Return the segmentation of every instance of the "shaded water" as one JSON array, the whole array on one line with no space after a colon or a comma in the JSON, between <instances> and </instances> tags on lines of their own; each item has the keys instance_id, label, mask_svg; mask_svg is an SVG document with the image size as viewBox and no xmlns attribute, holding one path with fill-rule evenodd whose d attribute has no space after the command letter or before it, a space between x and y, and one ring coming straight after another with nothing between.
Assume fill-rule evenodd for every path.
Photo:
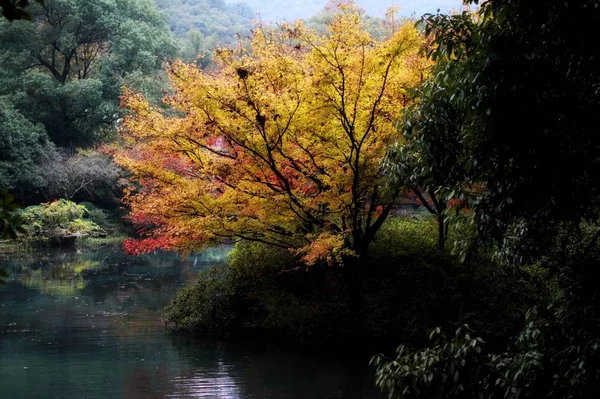
<instances>
[{"instance_id":1,"label":"shaded water","mask_svg":"<svg viewBox=\"0 0 600 399\"><path fill-rule=\"evenodd\" d=\"M226 343L211 339L194 339L166 334L161 316L163 308L182 284L194 278L198 271L223 257L227 249L212 250L183 260L172 254L158 254L140 257L129 257L114 248L89 253L41 252L20 260L0 260L0 264L11 276L8 284L0 288L0 398L104 398L280 398L284 399L339 398L380 398L364 368L364 361L350 361L328 356L311 355L258 344L244 343Z\"/></svg>"}]
</instances>

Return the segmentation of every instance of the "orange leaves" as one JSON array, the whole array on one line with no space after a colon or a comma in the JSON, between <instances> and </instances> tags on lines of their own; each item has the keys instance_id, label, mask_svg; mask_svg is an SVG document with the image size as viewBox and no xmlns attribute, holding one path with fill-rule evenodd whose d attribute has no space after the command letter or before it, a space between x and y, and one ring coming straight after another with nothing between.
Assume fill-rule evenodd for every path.
<instances>
[{"instance_id":1,"label":"orange leaves","mask_svg":"<svg viewBox=\"0 0 600 399\"><path fill-rule=\"evenodd\" d=\"M321 261L325 261L329 265L343 265L343 258L349 256L355 256L356 254L346 246L343 234L333 234L329 232L325 232L318 235L310 236L311 243L299 249L297 253L302 256L302 260L309 266Z\"/></svg>"},{"instance_id":2,"label":"orange leaves","mask_svg":"<svg viewBox=\"0 0 600 399\"><path fill-rule=\"evenodd\" d=\"M218 69L209 74L180 62L173 64L169 72L175 93L164 101L172 107L171 117L152 107L140 96L126 91L122 104L132 112L124 122L122 132L127 146L114 156L141 185L125 199L136 218L146 215L149 220L160 217L153 230L145 230L151 240L138 247L189 249L206 241L233 238L249 239L300 251L307 264L322 260L333 261L368 246L356 240L372 236L398 195L386 192L387 176L382 174L381 162L392 139L396 138L396 127L402 108L408 104L407 93L427 68L418 52L423 40L411 25L401 26L386 42L376 43L362 27L359 13L350 6L344 5L324 36L319 36L299 22L275 28L258 27L249 43L237 49L218 50Z\"/></svg>"}]
</instances>

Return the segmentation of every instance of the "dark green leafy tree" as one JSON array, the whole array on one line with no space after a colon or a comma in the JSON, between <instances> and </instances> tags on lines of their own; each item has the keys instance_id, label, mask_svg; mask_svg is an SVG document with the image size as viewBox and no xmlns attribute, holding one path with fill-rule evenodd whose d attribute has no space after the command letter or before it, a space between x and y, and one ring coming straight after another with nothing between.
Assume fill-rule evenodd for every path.
<instances>
[{"instance_id":1,"label":"dark green leafy tree","mask_svg":"<svg viewBox=\"0 0 600 399\"><path fill-rule=\"evenodd\" d=\"M0 21L0 40L3 44L0 54L0 94L8 95L20 112L33 121L42 123L51 139L59 146L75 147L92 145L110 133L121 115L118 105L121 85L125 83L138 87L152 98L160 98L167 82L160 79L163 62L176 56L177 48L158 10L150 0L106 0L91 2L76 0L48 0L43 7L38 5L31 7L33 23L26 21ZM149 79L156 81L151 85L144 82Z\"/></svg>"},{"instance_id":2,"label":"dark green leafy tree","mask_svg":"<svg viewBox=\"0 0 600 399\"><path fill-rule=\"evenodd\" d=\"M423 20L426 32L432 35L434 42L429 55L442 65L434 76L441 99L436 107L426 105L422 108L421 121L429 119L435 126L431 129L420 129L430 135L436 131L452 139L438 142L452 150L458 142L462 148L454 157L464 174L456 183L471 190L469 206L475 210L475 219L482 237L490 237L502 241L515 222L523 221L522 238L531 238L530 256L542 252L544 244L549 244L547 229L559 221L574 221L597 218L600 181L600 175L594 172L600 165L600 137L594 115L599 106L600 74L600 53L588 40L600 19L598 0L581 1L577 3L554 1L540 3L512 0L484 1L476 19L469 12L453 15L426 15ZM444 132L448 112L458 113L459 117L451 117L449 135ZM439 155L434 154L434 159L443 160Z\"/></svg>"},{"instance_id":3,"label":"dark green leafy tree","mask_svg":"<svg viewBox=\"0 0 600 399\"><path fill-rule=\"evenodd\" d=\"M24 19L31 19L31 15L28 9L30 2L27 0L0 0L0 6L2 9L2 15L10 21ZM44 0L34 0L38 3L42 5L44 4Z\"/></svg>"},{"instance_id":4,"label":"dark green leafy tree","mask_svg":"<svg viewBox=\"0 0 600 399\"><path fill-rule=\"evenodd\" d=\"M421 22L425 32L433 39L428 54L437 62L432 75L416 95L422 99L405 112L404 146L393 152L391 164L400 183L437 195L440 202L459 204L472 210L471 223L477 231L478 243L483 246L495 241L499 246L498 256L514 262L538 256L552 243L552 235L547 232L562 223L597 219L600 179L595 171L600 165L600 138L594 116L599 106L600 75L596 72L600 66L600 53L585 39L594 34L591 30L600 20L598 2L593 0L579 2L575 5L563 2L525 2L513 0L485 1L476 17L468 11L452 15L425 15ZM445 207L431 209L440 217ZM576 24L583 28L577 32L568 28Z\"/></svg>"},{"instance_id":5,"label":"dark green leafy tree","mask_svg":"<svg viewBox=\"0 0 600 399\"><path fill-rule=\"evenodd\" d=\"M488 398L585 398L598 397L600 382L600 291L593 276L600 262L598 218L600 194L600 136L595 116L600 104L600 50L589 40L600 20L600 2L593 0L575 2L551 1L488 0L474 16L468 12L452 15L426 15L421 22L432 39L429 55L438 63L431 79L423 88L422 100L405 115L411 126L403 133L409 141L395 159L408 165L397 174L421 187L429 184L448 201L459 200L468 211L477 233L476 248L492 244L496 256L515 265L533 261L554 276L555 288L551 295L542 295L539 312L531 312L521 333L504 353L487 355L479 360L460 353L455 355L479 370L467 375L461 390L454 389L454 382L442 379L447 368L437 359L444 359L446 343L460 347L464 340L460 337L384 363L383 380L404 388L394 391L394 397L409 397L419 390L433 397ZM422 364L423 353L431 359Z\"/></svg>"},{"instance_id":6,"label":"dark green leafy tree","mask_svg":"<svg viewBox=\"0 0 600 399\"><path fill-rule=\"evenodd\" d=\"M442 62L433 67L432 77L423 82L422 86L413 91L412 96L416 101L403 112L404 123L400 132L401 138L390 150L386 165L389 171L393 175L398 186L406 187L437 221L438 227L438 247L443 249L448 238L450 219L461 214L457 212L467 195L474 192L474 183L468 177L462 162L465 150L460 138L464 116L461 109L456 108L450 93L455 89L445 77L450 63Z\"/></svg>"},{"instance_id":7,"label":"dark green leafy tree","mask_svg":"<svg viewBox=\"0 0 600 399\"><path fill-rule=\"evenodd\" d=\"M43 176L40 166L55 157L56 151L53 144L49 141L43 126L39 124L34 124L13 107L6 97L0 97L0 186L7 188L21 197L25 191L32 192L43 190L47 186L47 181Z\"/></svg>"},{"instance_id":8,"label":"dark green leafy tree","mask_svg":"<svg viewBox=\"0 0 600 399\"><path fill-rule=\"evenodd\" d=\"M24 227L24 222L21 217L17 212L20 207L15 201L15 197L9 193L7 188L5 186L0 193L0 240L11 239L16 239L19 234L26 234L27 232ZM5 280L9 275L0 267L0 285L5 284Z\"/></svg>"}]
</instances>

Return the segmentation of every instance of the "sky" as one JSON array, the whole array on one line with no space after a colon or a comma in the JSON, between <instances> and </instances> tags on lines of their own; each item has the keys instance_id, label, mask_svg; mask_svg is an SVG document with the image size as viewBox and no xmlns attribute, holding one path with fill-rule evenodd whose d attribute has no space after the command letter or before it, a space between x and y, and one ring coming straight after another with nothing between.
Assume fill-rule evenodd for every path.
<instances>
[{"instance_id":1,"label":"sky","mask_svg":"<svg viewBox=\"0 0 600 399\"><path fill-rule=\"evenodd\" d=\"M441 12L447 12L453 9L462 9L462 0L395 0L379 1L359 0L355 1L370 14L376 16L384 16L386 11L390 6L395 5L400 6L400 13L403 15L410 15L414 13L418 16L427 13L435 13L439 8Z\"/></svg>"},{"instance_id":2,"label":"sky","mask_svg":"<svg viewBox=\"0 0 600 399\"><path fill-rule=\"evenodd\" d=\"M249 5L254 12L259 11L261 20L266 21L292 20L300 18L307 18L321 11L327 0L242 0L240 1ZM355 0L358 5L366 10L368 14L375 16L383 17L387 9L394 5L400 6L400 15L409 16L413 14L420 16L425 13L434 13L439 9L443 12L447 12L453 9L462 9L462 0ZM228 0L227 2L239 2L240 0Z\"/></svg>"}]
</instances>

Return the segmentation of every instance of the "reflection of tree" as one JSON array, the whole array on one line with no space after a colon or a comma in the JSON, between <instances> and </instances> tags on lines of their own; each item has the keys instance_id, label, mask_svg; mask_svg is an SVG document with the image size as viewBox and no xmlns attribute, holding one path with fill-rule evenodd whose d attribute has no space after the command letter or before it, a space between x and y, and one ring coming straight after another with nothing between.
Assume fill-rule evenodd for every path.
<instances>
[{"instance_id":1,"label":"reflection of tree","mask_svg":"<svg viewBox=\"0 0 600 399\"><path fill-rule=\"evenodd\" d=\"M100 262L89 260L77 260L60 264L55 264L48 268L41 268L35 269L25 268L19 277L20 282L29 288L37 290L45 294L61 296L62 297L70 297L83 290L86 286L86 282L82 276L83 272L103 267Z\"/></svg>"},{"instance_id":2,"label":"reflection of tree","mask_svg":"<svg viewBox=\"0 0 600 399\"><path fill-rule=\"evenodd\" d=\"M170 383L166 371L166 366L161 366L154 370L154 373L151 374L149 370L137 367L132 370L125 378L123 389L123 399L155 399L164 398Z\"/></svg>"},{"instance_id":3,"label":"reflection of tree","mask_svg":"<svg viewBox=\"0 0 600 399\"><path fill-rule=\"evenodd\" d=\"M123 386L123 399L155 399L167 397L201 397L227 399L237 399L241 398L236 381L227 374L227 370L223 370L223 364L217 362L218 371L207 374L196 372L192 372L187 375L173 377L173 372L169 372L166 363L152 370L136 367L126 376Z\"/></svg>"},{"instance_id":4,"label":"reflection of tree","mask_svg":"<svg viewBox=\"0 0 600 399\"><path fill-rule=\"evenodd\" d=\"M337 359L329 356L284 350L276 346L233 343L210 340L200 340L179 336L172 336L173 347L179 351L181 358L191 362L190 366L191 370L177 377L174 397L244 398L248 397L267 398L308 398L312 399L338 397L350 399L359 399L368 398L377 399L385 397L374 387L372 372L366 368L367 360L362 361L355 358Z\"/></svg>"}]
</instances>

